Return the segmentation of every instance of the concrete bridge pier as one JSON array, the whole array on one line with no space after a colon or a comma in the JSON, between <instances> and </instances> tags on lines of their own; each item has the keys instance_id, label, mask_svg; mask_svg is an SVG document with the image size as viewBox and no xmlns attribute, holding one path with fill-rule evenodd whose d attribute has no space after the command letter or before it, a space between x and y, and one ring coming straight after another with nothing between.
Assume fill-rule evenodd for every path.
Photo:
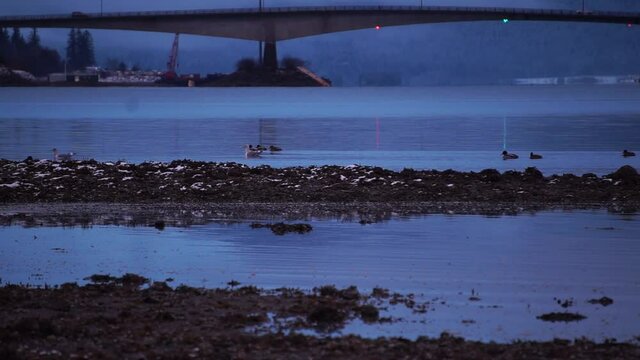
<instances>
[{"instance_id":1,"label":"concrete bridge pier","mask_svg":"<svg viewBox=\"0 0 640 360\"><path fill-rule=\"evenodd\" d=\"M267 41L264 48L263 63L264 67L269 70L274 70L278 69L278 65L277 50L276 41Z\"/></svg>"}]
</instances>

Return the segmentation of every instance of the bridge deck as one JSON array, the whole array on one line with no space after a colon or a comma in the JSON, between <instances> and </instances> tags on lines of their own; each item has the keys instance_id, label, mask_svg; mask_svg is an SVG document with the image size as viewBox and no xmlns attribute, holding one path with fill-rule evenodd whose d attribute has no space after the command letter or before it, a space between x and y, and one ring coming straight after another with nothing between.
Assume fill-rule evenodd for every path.
<instances>
[{"instance_id":1,"label":"bridge deck","mask_svg":"<svg viewBox=\"0 0 640 360\"><path fill-rule=\"evenodd\" d=\"M262 13L281 13L322 12L352 12L371 11L386 12L390 11L397 12L401 11L444 12L485 13L495 13L514 14L575 16L577 14L587 17L600 17L604 16L613 17L640 17L640 13L626 12L594 11L584 12L560 9L513 8L495 7L467 7L445 6L320 6L310 6L308 7L283 7L251 8L212 9L190 10L160 11L126 12L81 13L89 18L138 17L178 16L191 15L257 14ZM76 19L71 13L61 14L22 16L1 16L0 21L31 20Z\"/></svg>"},{"instance_id":2,"label":"bridge deck","mask_svg":"<svg viewBox=\"0 0 640 360\"><path fill-rule=\"evenodd\" d=\"M487 7L397 6L326 6L322 7L276 7L259 9L255 8L224 9L103 13L73 13L58 15L20 16L0 17L0 27L77 28L124 30L177 33L222 37L273 42L322 34L370 28L431 23L474 21L493 21L508 18L513 21L557 21L632 24L640 24L640 13L618 12L579 12L567 10Z\"/></svg>"}]
</instances>

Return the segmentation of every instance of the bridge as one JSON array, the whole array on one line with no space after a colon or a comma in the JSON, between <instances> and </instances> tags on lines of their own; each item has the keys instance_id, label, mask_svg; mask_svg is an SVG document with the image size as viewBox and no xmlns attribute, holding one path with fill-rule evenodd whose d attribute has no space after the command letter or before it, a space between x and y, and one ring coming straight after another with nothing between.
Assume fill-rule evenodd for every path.
<instances>
[{"instance_id":1,"label":"bridge","mask_svg":"<svg viewBox=\"0 0 640 360\"><path fill-rule=\"evenodd\" d=\"M277 68L277 57L276 42L323 34L371 28L432 23L480 21L556 21L623 24L629 26L640 24L640 13L616 12L586 12L562 10L513 8L415 6L353 6L325 7L284 7L253 9L248 8L240 9L104 13L75 13L59 15L0 17L0 28L18 27L23 28L79 28L159 32L189 34L260 41L265 42L264 57L265 67Z\"/></svg>"}]
</instances>

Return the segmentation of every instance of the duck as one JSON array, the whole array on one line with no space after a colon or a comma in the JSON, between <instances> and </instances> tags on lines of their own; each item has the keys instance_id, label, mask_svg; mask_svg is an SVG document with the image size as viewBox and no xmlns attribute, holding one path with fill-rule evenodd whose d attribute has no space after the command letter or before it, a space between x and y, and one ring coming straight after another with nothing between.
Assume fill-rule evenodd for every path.
<instances>
[{"instance_id":1,"label":"duck","mask_svg":"<svg viewBox=\"0 0 640 360\"><path fill-rule=\"evenodd\" d=\"M634 152L629 151L625 149L624 151L623 149L623 157L632 157L636 155Z\"/></svg>"},{"instance_id":2,"label":"duck","mask_svg":"<svg viewBox=\"0 0 640 360\"><path fill-rule=\"evenodd\" d=\"M263 151L256 148L253 148L253 146L248 144L246 144L245 147L245 158L255 158L260 157L260 155L262 152Z\"/></svg>"},{"instance_id":3,"label":"duck","mask_svg":"<svg viewBox=\"0 0 640 360\"><path fill-rule=\"evenodd\" d=\"M543 157L544 156L537 154L532 153L534 152L530 152L530 154L529 158L532 159L536 160L538 159L542 159Z\"/></svg>"},{"instance_id":4,"label":"duck","mask_svg":"<svg viewBox=\"0 0 640 360\"><path fill-rule=\"evenodd\" d=\"M268 149L267 148L259 144L257 146L256 144L256 149L260 151L264 151Z\"/></svg>"},{"instance_id":5,"label":"duck","mask_svg":"<svg viewBox=\"0 0 640 360\"><path fill-rule=\"evenodd\" d=\"M503 160L517 159L520 157L517 154L509 153L505 150L502 153Z\"/></svg>"},{"instance_id":6,"label":"duck","mask_svg":"<svg viewBox=\"0 0 640 360\"><path fill-rule=\"evenodd\" d=\"M76 154L77 153L72 152L66 153L59 153L58 149L57 148L53 148L52 150L53 154L53 160L57 162L62 161L71 161Z\"/></svg>"},{"instance_id":7,"label":"duck","mask_svg":"<svg viewBox=\"0 0 640 360\"><path fill-rule=\"evenodd\" d=\"M282 151L282 148L279 147L274 145L270 145L269 147L269 151L274 152L278 152Z\"/></svg>"}]
</instances>

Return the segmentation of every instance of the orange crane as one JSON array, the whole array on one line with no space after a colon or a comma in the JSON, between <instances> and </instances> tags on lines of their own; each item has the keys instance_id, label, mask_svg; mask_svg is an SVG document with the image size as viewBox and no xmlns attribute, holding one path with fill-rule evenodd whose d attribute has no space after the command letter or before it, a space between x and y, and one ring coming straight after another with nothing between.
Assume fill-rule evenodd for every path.
<instances>
[{"instance_id":1,"label":"orange crane","mask_svg":"<svg viewBox=\"0 0 640 360\"><path fill-rule=\"evenodd\" d=\"M173 80L177 79L178 75L177 74L178 60L179 38L179 33L176 33L171 51L167 65L167 70L163 76L165 80Z\"/></svg>"}]
</instances>

